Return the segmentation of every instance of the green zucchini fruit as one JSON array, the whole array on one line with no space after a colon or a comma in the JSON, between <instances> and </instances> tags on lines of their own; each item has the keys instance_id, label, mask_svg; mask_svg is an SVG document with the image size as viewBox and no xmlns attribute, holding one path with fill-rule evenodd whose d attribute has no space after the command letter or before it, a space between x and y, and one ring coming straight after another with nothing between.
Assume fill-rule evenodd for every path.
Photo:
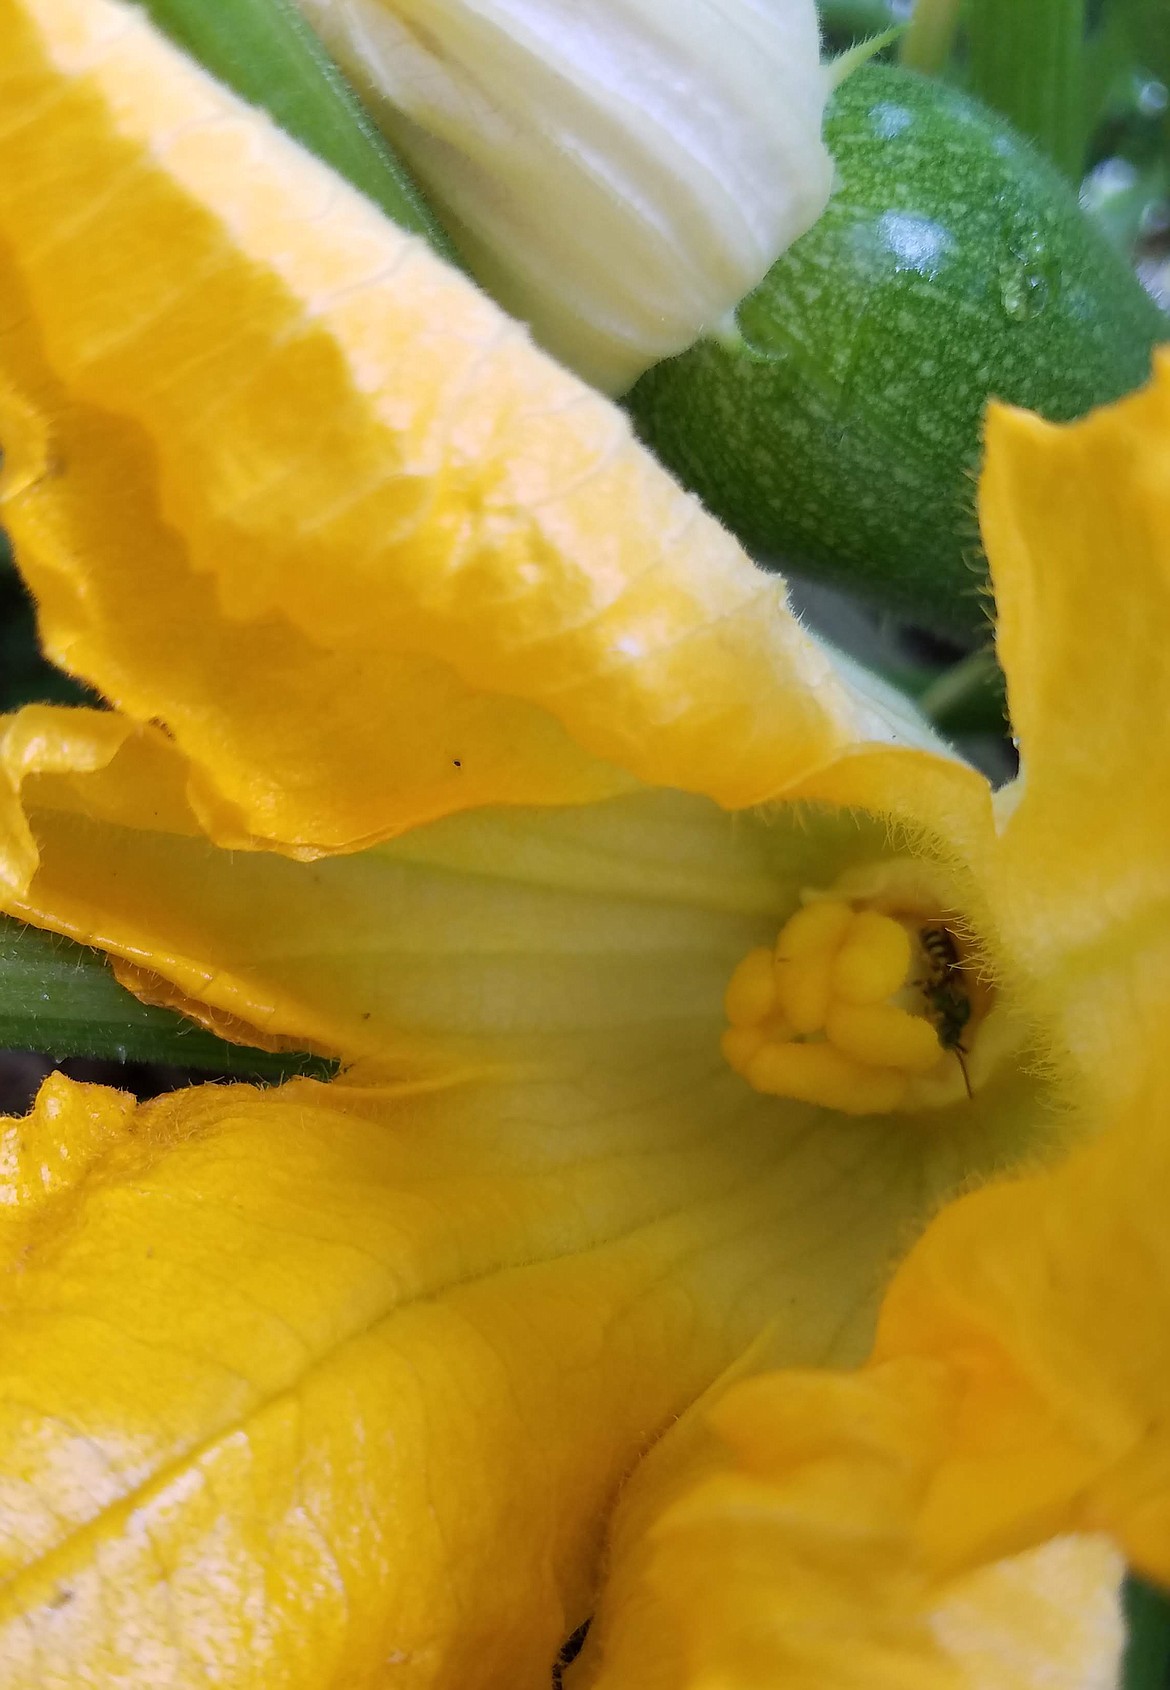
<instances>
[{"instance_id":1,"label":"green zucchini fruit","mask_svg":"<svg viewBox=\"0 0 1170 1690\"><path fill-rule=\"evenodd\" d=\"M976 493L982 415L991 396L1063 421L1142 384L1154 345L1170 327L1055 169L996 115L951 87L889 66L870 63L850 76L835 93L825 125L839 178L829 208L737 309L736 332L703 342L644 375L625 399L640 436L761 558L852 589L900 615L968 643L986 633L989 607L977 528Z\"/></svg>"}]
</instances>

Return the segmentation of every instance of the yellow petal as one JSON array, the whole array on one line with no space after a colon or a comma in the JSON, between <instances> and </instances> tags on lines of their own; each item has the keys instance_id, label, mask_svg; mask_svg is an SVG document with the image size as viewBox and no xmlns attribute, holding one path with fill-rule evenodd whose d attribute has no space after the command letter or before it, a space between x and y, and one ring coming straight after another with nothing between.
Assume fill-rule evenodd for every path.
<instances>
[{"instance_id":1,"label":"yellow petal","mask_svg":"<svg viewBox=\"0 0 1170 1690\"><path fill-rule=\"evenodd\" d=\"M1049 1535L1054 1522L1109 1530L1138 1568L1170 1585L1170 1253L1162 1199L1170 1181L1170 1099L1165 1076L1156 1073L1135 1105L1112 1127L1050 1172L987 1188L945 1210L904 1265L891 1288L879 1333L876 1357L931 1355L948 1364L957 1396L956 1433L946 1462L932 1478L921 1530L930 1553L939 1564L971 1564L992 1549L1021 1547Z\"/></svg>"},{"instance_id":2,"label":"yellow petal","mask_svg":"<svg viewBox=\"0 0 1170 1690\"><path fill-rule=\"evenodd\" d=\"M544 1683L558 1646L591 1610L602 1527L616 1489L643 1451L767 1325L782 1361L846 1360L863 1349L882 1267L952 1173L924 1152L924 1134L892 1123L862 1129L755 1097L686 1027L578 1039L548 1075L374 1090L299 1082L267 1095L245 1087L192 1089L143 1106L55 1078L30 1122L5 1122L0 1137L0 1246L6 1315L0 1352L1 1680L14 1690L75 1682L298 1690L376 1681L391 1665L412 1690Z\"/></svg>"},{"instance_id":3,"label":"yellow petal","mask_svg":"<svg viewBox=\"0 0 1170 1690\"><path fill-rule=\"evenodd\" d=\"M227 853L206 842L185 797L186 764L163 734L109 714L37 706L0 729L0 802L24 831L23 845L0 852L9 910L112 952L131 967L135 988L221 1024L226 1015L265 1039L298 1040L332 1055L388 1059L429 1071L524 1058L518 1047L535 1038L701 1019L712 1046L721 1028L723 991L743 952L774 933L787 899L818 865L856 844L857 828L851 818L810 832L728 816L705 798L645 789L593 806L488 809L443 819L377 849L306 864L264 852ZM23 896L17 892L32 856L34 878Z\"/></svg>"},{"instance_id":4,"label":"yellow petal","mask_svg":"<svg viewBox=\"0 0 1170 1690\"><path fill-rule=\"evenodd\" d=\"M0 361L7 525L39 603L49 652L139 720L163 720L191 761L197 812L221 842L265 840L303 851L354 846L472 804L581 801L623 789L629 774L740 805L775 794L854 737L857 707L788 610L783 593L632 439L624 416L545 357L483 295L160 39L135 7L112 0L0 0Z\"/></svg>"},{"instance_id":5,"label":"yellow petal","mask_svg":"<svg viewBox=\"0 0 1170 1690\"><path fill-rule=\"evenodd\" d=\"M976 1604L992 1604L980 1621L984 1636L1018 1623L1019 1601L1003 1583L1004 1562L1045 1577L1063 1566L1063 1626L1023 1624L1019 1645L1029 1671L1003 1683L1095 1685L1112 1628L1098 1601L1086 1601L1086 1578L1114 1588L1124 1562L1170 1585L1170 1244L1163 1216L1170 1175L1167 1083L1157 1075L1139 1106L1050 1170L989 1186L944 1208L904 1261L886 1298L872 1361L857 1373L772 1372L716 1392L707 1414L692 1414L673 1453L664 1447L639 1477L616 1529L613 1581L595 1643L593 1674L601 1685L637 1683L639 1656L660 1646L677 1667L646 1681L656 1685L781 1682L787 1686L948 1685L945 1646L964 1654ZM1053 1547L1071 1534L1077 1551Z\"/></svg>"},{"instance_id":6,"label":"yellow petal","mask_svg":"<svg viewBox=\"0 0 1170 1690\"><path fill-rule=\"evenodd\" d=\"M1125 1636L1119 1597L1124 1565L1116 1550L1100 1537L1072 1536L942 1583L913 1556L916 1478L937 1444L935 1380L905 1376L892 1394L889 1379L788 1373L717 1387L652 1452L626 1489L614 1523L607 1586L569 1690L694 1690L712 1683L739 1690L774 1684L788 1690L1097 1690L1116 1681Z\"/></svg>"},{"instance_id":7,"label":"yellow petal","mask_svg":"<svg viewBox=\"0 0 1170 1690\"><path fill-rule=\"evenodd\" d=\"M0 776L40 862L26 891L4 893L5 906L20 916L100 947L130 966L131 986L232 1034L392 1065L396 1075L432 1076L556 1061L555 1041L610 1033L635 1037L673 1026L682 1041L717 1056L726 987L743 956L772 941L806 888L892 849L883 826L854 813L783 808L766 815L728 815L698 796L644 789L593 806L489 809L444 819L366 852L302 864L270 853L220 851L203 839L184 793L186 764L166 736L103 713L40 707L24 710L0 731ZM975 1167L1002 1166L1048 1130L1048 1076L1033 1071L1026 1041L972 1104L950 1112L934 1147L949 1187ZM11 885L21 866L12 852Z\"/></svg>"},{"instance_id":8,"label":"yellow petal","mask_svg":"<svg viewBox=\"0 0 1170 1690\"><path fill-rule=\"evenodd\" d=\"M885 820L913 854L945 855L964 876L966 895L977 900L977 922L995 919L988 907L988 867L995 848L996 831L991 793L986 778L957 758L915 748L859 745L850 748L839 758L802 780L792 795L816 805L851 808Z\"/></svg>"},{"instance_id":9,"label":"yellow petal","mask_svg":"<svg viewBox=\"0 0 1170 1690\"><path fill-rule=\"evenodd\" d=\"M1035 854L1034 874L1066 924L1065 944L1083 944L1147 906L1170 885L1164 845L1170 823L1170 801L1164 780L1150 775L1170 765L1170 671L1164 658L1170 637L1170 486L1164 469L1170 444L1170 355L1161 354L1150 387L1077 423L1057 426L1026 413L995 406L989 416L980 509L996 589L999 652L1009 679L1011 720L1020 742L1024 780L1007 829L1017 851ZM1123 884L1118 884L1117 864L1127 865Z\"/></svg>"},{"instance_id":10,"label":"yellow petal","mask_svg":"<svg viewBox=\"0 0 1170 1690\"><path fill-rule=\"evenodd\" d=\"M1138 1072L1141 1038L1133 1036L1133 1014L1170 968L1170 676L1170 493L1170 358L1163 353L1147 390L1071 425L1054 426L1021 412L992 407L979 509L997 597L999 653L1008 678L1011 719L1021 745L1022 776L1004 827L997 901L1016 948L1069 1004L1069 1041L1120 1074Z\"/></svg>"},{"instance_id":11,"label":"yellow petal","mask_svg":"<svg viewBox=\"0 0 1170 1690\"><path fill-rule=\"evenodd\" d=\"M961 1668L970 1690L1098 1690L1119 1683L1126 1639L1119 1587L1124 1564L1115 1547L1101 1536L1079 1535L1055 1539L1035 1550L983 1569L948 1586L946 1596L930 1613L930 1627L936 1639Z\"/></svg>"}]
</instances>

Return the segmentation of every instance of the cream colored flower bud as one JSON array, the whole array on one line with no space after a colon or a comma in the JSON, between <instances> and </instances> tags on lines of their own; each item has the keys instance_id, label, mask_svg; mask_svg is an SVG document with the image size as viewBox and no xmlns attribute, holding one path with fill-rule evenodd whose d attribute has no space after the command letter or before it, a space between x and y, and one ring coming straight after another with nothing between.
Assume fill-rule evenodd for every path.
<instances>
[{"instance_id":1,"label":"cream colored flower bud","mask_svg":"<svg viewBox=\"0 0 1170 1690\"><path fill-rule=\"evenodd\" d=\"M832 167L819 133L829 78L820 65L815 0L298 0L301 9L369 99L379 123L416 172L473 272L554 354L601 387L620 392L651 364L680 351L722 320L787 247L816 220L828 197Z\"/></svg>"}]
</instances>

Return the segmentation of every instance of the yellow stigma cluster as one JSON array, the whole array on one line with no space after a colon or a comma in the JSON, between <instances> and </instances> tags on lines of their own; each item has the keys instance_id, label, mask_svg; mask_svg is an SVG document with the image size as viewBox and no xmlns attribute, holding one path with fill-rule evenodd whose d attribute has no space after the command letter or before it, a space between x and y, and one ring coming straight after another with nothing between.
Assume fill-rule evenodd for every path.
<instances>
[{"instance_id":1,"label":"yellow stigma cluster","mask_svg":"<svg viewBox=\"0 0 1170 1690\"><path fill-rule=\"evenodd\" d=\"M832 898L817 898L798 910L780 931L775 947L754 949L740 962L727 987L725 1006L729 1026L723 1036L723 1052L730 1066L758 1090L856 1114L887 1113L906 1104L917 1080L937 1073L956 1058L942 1047L933 1021L893 1000L900 995L927 1008L920 984L909 977L922 958L911 927L890 915Z\"/></svg>"}]
</instances>

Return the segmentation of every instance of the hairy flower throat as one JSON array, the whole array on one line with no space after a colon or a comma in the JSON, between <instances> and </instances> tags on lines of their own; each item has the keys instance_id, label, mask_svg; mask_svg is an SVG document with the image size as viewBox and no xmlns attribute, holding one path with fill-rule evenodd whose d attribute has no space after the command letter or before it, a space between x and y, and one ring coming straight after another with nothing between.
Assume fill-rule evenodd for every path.
<instances>
[{"instance_id":1,"label":"hairy flower throat","mask_svg":"<svg viewBox=\"0 0 1170 1690\"><path fill-rule=\"evenodd\" d=\"M859 1115L937 1107L969 1097L986 1075L975 1045L992 996L972 970L961 939L943 917L926 910L877 908L831 893L812 893L781 929L774 946L753 949L736 968L724 996L728 1027L721 1046L729 1065L757 1090Z\"/></svg>"}]
</instances>

